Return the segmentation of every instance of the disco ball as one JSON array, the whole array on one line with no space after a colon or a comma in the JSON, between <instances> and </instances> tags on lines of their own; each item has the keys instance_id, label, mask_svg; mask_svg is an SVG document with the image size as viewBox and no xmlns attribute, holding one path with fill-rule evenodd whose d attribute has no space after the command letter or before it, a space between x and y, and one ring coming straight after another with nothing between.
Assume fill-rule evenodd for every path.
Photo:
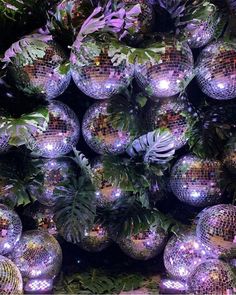
<instances>
[{"instance_id":1,"label":"disco ball","mask_svg":"<svg viewBox=\"0 0 236 295\"><path fill-rule=\"evenodd\" d=\"M15 264L9 259L3 256L0 256L0 294L3 295L16 295L23 294L23 283L21 274L19 270Z\"/></svg>"},{"instance_id":2,"label":"disco ball","mask_svg":"<svg viewBox=\"0 0 236 295\"><path fill-rule=\"evenodd\" d=\"M169 274L174 277L184 280L188 278L190 274L198 265L204 261L209 258L209 251L196 237L194 232L188 231L189 232L184 232L178 235L179 236L174 235L168 242L164 252L164 261L165 267Z\"/></svg>"},{"instance_id":3,"label":"disco ball","mask_svg":"<svg viewBox=\"0 0 236 295\"><path fill-rule=\"evenodd\" d=\"M220 100L225 100L232 99L236 97L236 66L235 62L236 56L236 43L233 43L221 41L217 41L212 43L202 50L199 56L197 64L197 72L196 77L199 84L200 89L207 95L212 98Z\"/></svg>"},{"instance_id":4,"label":"disco ball","mask_svg":"<svg viewBox=\"0 0 236 295\"><path fill-rule=\"evenodd\" d=\"M27 43L29 38L35 38L34 44L29 44L26 46L21 48L21 52L16 54L11 60L9 64L9 72L17 88L23 91L25 94L33 96L37 95L46 99L50 100L58 96L63 93L70 83L71 77L70 71L63 73L61 70L64 65L68 62L68 58L60 46L52 40L46 42L42 40L42 36L39 40L37 37L27 36L20 40L21 44L25 42ZM34 54L36 50L38 54Z\"/></svg>"},{"instance_id":5,"label":"disco ball","mask_svg":"<svg viewBox=\"0 0 236 295\"><path fill-rule=\"evenodd\" d=\"M143 64L136 63L135 68L135 76L138 83L141 88L146 91L152 96L157 97L168 97L173 96L177 94L185 89L185 85L189 82L193 74L193 57L190 47L185 43L181 43L174 39L164 40L159 46L163 45L163 52L159 53L161 58L156 62L152 62L148 61ZM154 47L156 44L153 44Z\"/></svg>"},{"instance_id":6,"label":"disco ball","mask_svg":"<svg viewBox=\"0 0 236 295\"><path fill-rule=\"evenodd\" d=\"M110 246L111 242L111 240L106 229L100 225L95 225L90 231L86 232L84 237L83 237L78 245L81 248L86 251L91 252L99 252Z\"/></svg>"},{"instance_id":7,"label":"disco ball","mask_svg":"<svg viewBox=\"0 0 236 295\"><path fill-rule=\"evenodd\" d=\"M57 195L56 197L55 191L59 188L60 184L64 183L68 181L70 177L76 174L75 168L72 161L69 159L61 158L56 159L45 159L40 167L40 173L42 173L43 179L39 186L33 183L29 187L30 192L34 195L41 204L48 206L54 206L57 200Z\"/></svg>"},{"instance_id":8,"label":"disco ball","mask_svg":"<svg viewBox=\"0 0 236 295\"><path fill-rule=\"evenodd\" d=\"M223 161L224 165L233 173L236 173L236 136L232 136L229 140L225 148L223 156Z\"/></svg>"},{"instance_id":9,"label":"disco ball","mask_svg":"<svg viewBox=\"0 0 236 295\"><path fill-rule=\"evenodd\" d=\"M216 255L226 254L236 250L235 238L236 234L236 207L232 205L226 204L220 204L206 209L200 216L197 226L196 234L200 241L210 248Z\"/></svg>"},{"instance_id":10,"label":"disco ball","mask_svg":"<svg viewBox=\"0 0 236 295\"><path fill-rule=\"evenodd\" d=\"M109 121L109 117L107 109L108 105L108 102L104 102L100 103L96 103L91 106L87 111L84 116L82 126L82 130L83 136L86 142L90 148L99 154L106 154L106 153L115 155L120 154L125 152L131 140L130 136L128 132L113 128L111 122Z\"/></svg>"},{"instance_id":11,"label":"disco ball","mask_svg":"<svg viewBox=\"0 0 236 295\"><path fill-rule=\"evenodd\" d=\"M204 262L198 266L194 270L189 277L188 283L189 287L189 290L191 294L231 294L232 290L235 286L235 278L228 264L227 264L219 260L212 259L214 260L209 260Z\"/></svg>"},{"instance_id":12,"label":"disco ball","mask_svg":"<svg viewBox=\"0 0 236 295\"><path fill-rule=\"evenodd\" d=\"M125 59L116 65L112 61L112 57L108 56L109 48L109 42L100 42L90 36L83 40L78 49L77 40L72 47L71 60L71 71L73 79L78 88L87 95L96 99L107 99L118 93L123 89L127 88L133 78L134 66L128 63ZM92 55L88 57L88 52Z\"/></svg>"},{"instance_id":13,"label":"disco ball","mask_svg":"<svg viewBox=\"0 0 236 295\"><path fill-rule=\"evenodd\" d=\"M188 155L181 157L173 167L171 172L170 183L171 188L176 197L181 201L193 206L198 207L204 207L216 204L221 202L222 198L222 191L220 187L220 180L221 162L214 160L207 160L201 159L193 155Z\"/></svg>"},{"instance_id":14,"label":"disco ball","mask_svg":"<svg viewBox=\"0 0 236 295\"><path fill-rule=\"evenodd\" d=\"M54 278L59 272L61 267L62 259L62 252L61 248L59 244L55 238L44 231L36 230L33 230L24 232L21 238L17 243L11 255L13 262L17 265L20 270L23 277L30 278L39 278L43 277L48 278Z\"/></svg>"},{"instance_id":15,"label":"disco ball","mask_svg":"<svg viewBox=\"0 0 236 295\"><path fill-rule=\"evenodd\" d=\"M96 187L99 189L94 193L96 194L97 206L100 207L106 207L110 205L113 205L115 201L125 196L125 194L120 188L113 185L104 177L104 169L103 164L101 159L97 158L91 163L91 167L96 183Z\"/></svg>"},{"instance_id":16,"label":"disco ball","mask_svg":"<svg viewBox=\"0 0 236 295\"><path fill-rule=\"evenodd\" d=\"M39 204L35 204L30 205L24 212L24 215L32 218L34 221L38 230L44 230L51 235L56 236L57 236L58 233L56 225L53 219L54 215L53 207L50 207Z\"/></svg>"},{"instance_id":17,"label":"disco ball","mask_svg":"<svg viewBox=\"0 0 236 295\"><path fill-rule=\"evenodd\" d=\"M125 254L134 259L139 260L147 260L152 258L156 256L162 251L166 244L167 235L162 228L158 227L151 227L149 230L143 231L135 235L132 235L127 237L123 239L118 240L118 244L121 249Z\"/></svg>"},{"instance_id":18,"label":"disco ball","mask_svg":"<svg viewBox=\"0 0 236 295\"><path fill-rule=\"evenodd\" d=\"M36 132L34 135L34 142L33 153L36 153L37 156L41 156L47 158L55 158L59 157L68 153L72 150L72 147L76 145L79 138L80 129L80 125L78 119L76 115L69 107L62 103L58 101L51 101L48 107L49 111L49 122L46 130L42 132Z\"/></svg>"},{"instance_id":19,"label":"disco ball","mask_svg":"<svg viewBox=\"0 0 236 295\"><path fill-rule=\"evenodd\" d=\"M7 207L3 205L0 205L0 254L3 255L10 253L19 239L20 239L22 231L22 224L20 219L18 215Z\"/></svg>"},{"instance_id":20,"label":"disco ball","mask_svg":"<svg viewBox=\"0 0 236 295\"><path fill-rule=\"evenodd\" d=\"M154 130L160 128L165 128L169 129L173 136L175 145L175 149L178 149L184 146L187 142L186 132L189 126L186 116L183 113L188 111L188 107L185 102L173 100L172 98L166 98L160 100L157 102L149 102L145 115L146 117L147 125L150 130Z\"/></svg>"}]
</instances>

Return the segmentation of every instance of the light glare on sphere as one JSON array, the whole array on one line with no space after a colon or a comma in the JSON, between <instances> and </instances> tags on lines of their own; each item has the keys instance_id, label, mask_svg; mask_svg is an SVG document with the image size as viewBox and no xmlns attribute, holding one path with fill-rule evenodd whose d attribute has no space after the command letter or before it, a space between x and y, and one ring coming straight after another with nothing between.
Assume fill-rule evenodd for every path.
<instances>
[{"instance_id":1,"label":"light glare on sphere","mask_svg":"<svg viewBox=\"0 0 236 295\"><path fill-rule=\"evenodd\" d=\"M139 260L147 260L152 258L158 255L163 249L166 243L166 240L167 236L163 229L161 227L157 227L139 233L139 234L129 236L125 238L118 241L118 244L122 251L127 255L134 259Z\"/></svg>"},{"instance_id":2,"label":"light glare on sphere","mask_svg":"<svg viewBox=\"0 0 236 295\"><path fill-rule=\"evenodd\" d=\"M235 61L236 57L236 43L233 43L221 41L216 41L218 42L214 42L203 49L199 56L197 63L197 72L196 76L200 89L207 95L212 98L220 100L225 100L232 99L236 97L236 65Z\"/></svg>"},{"instance_id":3,"label":"light glare on sphere","mask_svg":"<svg viewBox=\"0 0 236 295\"><path fill-rule=\"evenodd\" d=\"M3 205L0 205L0 254L3 255L10 253L13 249L18 240L20 239L22 231L22 224L20 219L18 215L13 211L7 207Z\"/></svg>"},{"instance_id":4,"label":"light glare on sphere","mask_svg":"<svg viewBox=\"0 0 236 295\"><path fill-rule=\"evenodd\" d=\"M220 179L221 163L216 160L207 160L201 159L193 155L187 155L180 158L173 167L171 172L170 183L171 188L176 197L181 201L190 205L198 207L204 207L216 204L221 202L222 198L222 191L220 187Z\"/></svg>"},{"instance_id":5,"label":"light glare on sphere","mask_svg":"<svg viewBox=\"0 0 236 295\"><path fill-rule=\"evenodd\" d=\"M213 206L204 210L201 214L197 226L197 231L196 229L197 236L201 242L208 246L217 256L222 254L226 254L229 252L236 250L235 235L236 237L236 207L232 205L224 204Z\"/></svg>"},{"instance_id":6,"label":"light glare on sphere","mask_svg":"<svg viewBox=\"0 0 236 295\"><path fill-rule=\"evenodd\" d=\"M19 270L15 264L10 260L4 256L0 256L0 294L3 295L18 295L23 294L23 282L21 274Z\"/></svg>"},{"instance_id":7,"label":"light glare on sphere","mask_svg":"<svg viewBox=\"0 0 236 295\"><path fill-rule=\"evenodd\" d=\"M107 248L111 244L111 240L106 229L100 225L95 225L92 229L86 232L84 236L81 240L79 244L78 243L79 247L86 251L91 252L99 252Z\"/></svg>"},{"instance_id":8,"label":"light glare on sphere","mask_svg":"<svg viewBox=\"0 0 236 295\"><path fill-rule=\"evenodd\" d=\"M76 45L76 40L72 48L71 59L71 71L73 79L78 88L84 93L89 96L96 99L108 99L114 95L118 94L121 90L126 88L132 80L134 71L134 65L129 63L127 60L123 60L122 62L117 65L113 64L112 60L108 53L109 49L109 43L108 45L89 37L82 41L78 49ZM94 53L92 60L85 55L83 59L88 59L83 63L79 62L81 57L82 57L84 52L88 51L87 47L89 42L91 45L91 41L100 53L98 54Z\"/></svg>"},{"instance_id":9,"label":"light glare on sphere","mask_svg":"<svg viewBox=\"0 0 236 295\"><path fill-rule=\"evenodd\" d=\"M178 149L184 146L187 142L186 132L188 127L188 123L186 118L183 114L184 111L187 111L187 104L181 101L177 101L172 98L164 98L154 102L150 101L145 114L148 127L150 131L155 129L162 128L167 128L172 133L174 140L175 145L175 149Z\"/></svg>"},{"instance_id":10,"label":"light glare on sphere","mask_svg":"<svg viewBox=\"0 0 236 295\"><path fill-rule=\"evenodd\" d=\"M210 294L231 294L235 285L235 278L229 265L219 260L208 260L199 265L191 274L188 281L189 289L190 293L197 294L203 294L201 295Z\"/></svg>"},{"instance_id":11,"label":"light glare on sphere","mask_svg":"<svg viewBox=\"0 0 236 295\"><path fill-rule=\"evenodd\" d=\"M164 254L164 261L165 267L169 274L174 277L184 280L186 280L194 269L201 263L206 260L209 256L209 250L199 241L195 235L195 233L190 231L191 232L183 232L177 235L178 236L174 235L168 242L165 249Z\"/></svg>"},{"instance_id":12,"label":"light glare on sphere","mask_svg":"<svg viewBox=\"0 0 236 295\"><path fill-rule=\"evenodd\" d=\"M82 128L83 137L90 148L99 154L111 154L115 155L117 154L121 154L125 152L131 140L130 136L128 132L113 128L111 122L109 121L109 117L107 109L108 105L108 102L94 103L86 112L83 119Z\"/></svg>"},{"instance_id":13,"label":"light glare on sphere","mask_svg":"<svg viewBox=\"0 0 236 295\"><path fill-rule=\"evenodd\" d=\"M20 270L23 277L30 278L54 278L59 272L61 267L62 259L62 251L60 246L56 239L51 235L43 231L34 230L24 232L20 240L16 245L13 252L11 254L11 258Z\"/></svg>"},{"instance_id":14,"label":"light glare on sphere","mask_svg":"<svg viewBox=\"0 0 236 295\"><path fill-rule=\"evenodd\" d=\"M135 76L138 83L140 87L152 96L157 97L168 97L173 96L184 90L184 84L188 82L191 78L193 73L193 56L191 51L189 47L186 43L180 43L173 39L168 40L164 40L164 52L160 53L160 57L159 61L153 61L152 64L149 60L143 64L136 63L135 68Z\"/></svg>"},{"instance_id":15,"label":"light glare on sphere","mask_svg":"<svg viewBox=\"0 0 236 295\"><path fill-rule=\"evenodd\" d=\"M48 107L49 111L49 122L46 130L42 132L38 132L34 134L35 148L37 155L47 158L56 158L69 153L72 149L77 143L79 138L80 130L80 125L77 117L73 110L72 110L66 105L58 101L51 101Z\"/></svg>"},{"instance_id":16,"label":"light glare on sphere","mask_svg":"<svg viewBox=\"0 0 236 295\"><path fill-rule=\"evenodd\" d=\"M57 97L65 91L69 84L71 79L71 75L70 70L63 74L60 70L60 66L61 67L66 63L68 63L68 59L66 55L62 49L58 44L53 41L39 41L38 46L43 53L43 56L37 57L31 61L25 58L30 50L34 53L35 49L29 45L23 48L22 53L18 53L13 59L9 66L9 71L11 76L15 82L15 85L26 94L31 96L36 95L44 98L50 100Z\"/></svg>"}]
</instances>

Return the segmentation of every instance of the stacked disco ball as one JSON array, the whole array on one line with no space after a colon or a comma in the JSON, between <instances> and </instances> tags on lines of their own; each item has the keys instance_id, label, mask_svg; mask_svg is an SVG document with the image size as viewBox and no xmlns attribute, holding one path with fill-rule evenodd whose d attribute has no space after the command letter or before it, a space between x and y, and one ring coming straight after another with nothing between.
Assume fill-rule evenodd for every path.
<instances>
[{"instance_id":1,"label":"stacked disco ball","mask_svg":"<svg viewBox=\"0 0 236 295\"><path fill-rule=\"evenodd\" d=\"M66 105L60 102L56 101L51 101L48 107L49 113L49 122L46 130L42 132L38 131L33 134L34 140L33 147L30 147L36 155L47 158L56 158L69 153L76 144L79 138L80 130L80 125L77 117L75 113Z\"/></svg>"},{"instance_id":2,"label":"stacked disco ball","mask_svg":"<svg viewBox=\"0 0 236 295\"><path fill-rule=\"evenodd\" d=\"M64 92L70 83L71 75L68 69L65 73L63 70L65 64L68 63L68 59L62 48L58 44L53 41L51 36L35 34L35 35L26 36L19 41L13 44L9 50L5 54L5 61L8 62L8 67L9 73L17 87L25 93L26 95L42 97L48 100L55 98Z\"/></svg>"},{"instance_id":3,"label":"stacked disco ball","mask_svg":"<svg viewBox=\"0 0 236 295\"><path fill-rule=\"evenodd\" d=\"M222 198L222 190L220 186L220 181L221 163L216 160L207 160L201 159L191 154L181 157L173 167L171 172L170 183L171 188L176 197L181 201L193 206L200 207L204 207L216 204L221 202Z\"/></svg>"},{"instance_id":4,"label":"stacked disco ball","mask_svg":"<svg viewBox=\"0 0 236 295\"><path fill-rule=\"evenodd\" d=\"M82 130L83 136L85 140L89 147L97 153L102 155L106 154L110 154L114 155L121 154L125 152L131 140L129 133L120 129L117 129L113 127L107 110L108 106L108 102L104 102L98 103L93 104L87 111L84 116L82 126Z\"/></svg>"},{"instance_id":5,"label":"stacked disco ball","mask_svg":"<svg viewBox=\"0 0 236 295\"><path fill-rule=\"evenodd\" d=\"M236 54L236 43L233 41L224 41L220 40L210 44L202 50L198 58L197 67L197 72L196 76L200 89L207 95L212 98L219 100L227 100L232 99L236 97L236 66L235 62Z\"/></svg>"}]
</instances>

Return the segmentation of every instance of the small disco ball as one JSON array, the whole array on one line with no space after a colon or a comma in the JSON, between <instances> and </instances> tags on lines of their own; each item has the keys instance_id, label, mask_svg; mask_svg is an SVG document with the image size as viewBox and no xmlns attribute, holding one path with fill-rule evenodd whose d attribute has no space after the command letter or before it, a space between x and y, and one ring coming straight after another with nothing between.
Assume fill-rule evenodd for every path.
<instances>
[{"instance_id":1,"label":"small disco ball","mask_svg":"<svg viewBox=\"0 0 236 295\"><path fill-rule=\"evenodd\" d=\"M34 96L35 95L42 97L48 100L55 98L64 92L70 83L71 77L70 71L63 72L62 69L65 64L68 63L68 58L60 46L52 40L44 41L40 38L29 36L27 36L20 40L21 43L28 42L28 38L35 38L34 45L29 44L29 45L21 48L22 51L14 56L9 64L9 73L13 80L16 87L28 95ZM39 54L34 54L36 50Z\"/></svg>"},{"instance_id":2,"label":"small disco ball","mask_svg":"<svg viewBox=\"0 0 236 295\"><path fill-rule=\"evenodd\" d=\"M33 151L37 156L41 156L47 158L56 158L69 153L72 149L77 143L79 138L80 130L80 125L77 117L75 113L66 105L58 101L51 101L48 107L49 111L49 122L46 130L42 132L38 132L34 134L34 144Z\"/></svg>"},{"instance_id":3,"label":"small disco ball","mask_svg":"<svg viewBox=\"0 0 236 295\"><path fill-rule=\"evenodd\" d=\"M170 183L171 188L176 197L181 201L190 205L197 207L204 207L216 204L221 202L222 198L222 191L220 187L220 180L221 162L214 160L207 160L201 159L193 155L188 155L181 157L173 167L171 172Z\"/></svg>"},{"instance_id":4,"label":"small disco ball","mask_svg":"<svg viewBox=\"0 0 236 295\"><path fill-rule=\"evenodd\" d=\"M163 52L159 53L160 57L159 61L153 62L148 61L143 64L136 63L135 68L135 76L138 83L140 87L152 96L157 97L168 97L173 96L179 93L185 89L185 85L189 82L193 74L193 66L194 64L192 52L187 43L183 43L179 42L175 39L164 40L164 38L161 44L163 47Z\"/></svg>"},{"instance_id":5,"label":"small disco ball","mask_svg":"<svg viewBox=\"0 0 236 295\"><path fill-rule=\"evenodd\" d=\"M217 41L212 43L203 49L199 56L197 64L197 72L196 77L199 84L200 89L207 95L212 98L220 100L225 100L232 99L236 97L236 66L235 62L236 56L236 43L233 43L221 41Z\"/></svg>"},{"instance_id":6,"label":"small disco ball","mask_svg":"<svg viewBox=\"0 0 236 295\"><path fill-rule=\"evenodd\" d=\"M235 278L233 274L229 265L224 262L214 259L206 261L196 267L191 274L188 279L189 291L192 294L234 294L230 292L232 292L235 285Z\"/></svg>"},{"instance_id":7,"label":"small disco ball","mask_svg":"<svg viewBox=\"0 0 236 295\"><path fill-rule=\"evenodd\" d=\"M44 231L36 230L32 230L24 232L21 238L17 243L14 250L11 254L11 258L20 270L23 277L30 278L54 278L59 272L61 267L62 259L62 251L60 246L56 239L51 235Z\"/></svg>"},{"instance_id":8,"label":"small disco ball","mask_svg":"<svg viewBox=\"0 0 236 295\"><path fill-rule=\"evenodd\" d=\"M43 179L42 183L38 186L33 184L28 187L30 191L37 199L41 204L48 206L54 206L57 200L57 197L55 193L56 189L59 189L60 183L64 183L69 180L70 176L75 175L76 173L75 168L72 161L70 159L60 158L57 159L45 159L40 167L40 171L42 174Z\"/></svg>"},{"instance_id":9,"label":"small disco ball","mask_svg":"<svg viewBox=\"0 0 236 295\"><path fill-rule=\"evenodd\" d=\"M95 178L96 182L96 187L99 189L94 193L96 194L97 206L100 207L106 207L114 204L115 201L125 196L125 193L118 187L112 185L108 180L104 178L104 169L103 164L101 159L97 158L91 163L91 168Z\"/></svg>"},{"instance_id":10,"label":"small disco ball","mask_svg":"<svg viewBox=\"0 0 236 295\"><path fill-rule=\"evenodd\" d=\"M184 115L184 111L188 112L188 107L186 103L181 101L177 102L171 98L160 99L158 102L149 102L145 115L146 117L147 125L150 130L154 130L160 128L165 128L169 129L173 136L175 144L175 149L178 149L184 146L187 142L186 132L189 126L187 120L186 116Z\"/></svg>"},{"instance_id":11,"label":"small disco ball","mask_svg":"<svg viewBox=\"0 0 236 295\"><path fill-rule=\"evenodd\" d=\"M217 255L227 254L236 250L235 238L236 234L236 207L232 205L226 204L219 204L221 205L216 205L206 209L204 211L200 216L197 226L196 232L198 239L213 251Z\"/></svg>"},{"instance_id":12,"label":"small disco ball","mask_svg":"<svg viewBox=\"0 0 236 295\"><path fill-rule=\"evenodd\" d=\"M53 219L54 216L53 207L49 207L44 205L33 203L35 204L30 205L24 212L24 215L30 217L34 220L36 227L39 230L43 230L50 234L50 235L57 236L58 234L57 228L55 223Z\"/></svg>"},{"instance_id":13,"label":"small disco ball","mask_svg":"<svg viewBox=\"0 0 236 295\"><path fill-rule=\"evenodd\" d=\"M236 173L236 136L232 136L229 140L225 148L223 156L223 162L226 167L233 173Z\"/></svg>"},{"instance_id":14,"label":"small disco ball","mask_svg":"<svg viewBox=\"0 0 236 295\"><path fill-rule=\"evenodd\" d=\"M99 154L111 154L115 155L124 153L126 150L131 140L131 138L128 132L113 128L111 122L109 121L109 117L107 109L108 105L108 102L94 103L87 111L84 116L82 126L82 130L83 136L86 142L90 148Z\"/></svg>"},{"instance_id":15,"label":"small disco ball","mask_svg":"<svg viewBox=\"0 0 236 295\"><path fill-rule=\"evenodd\" d=\"M0 205L0 254L3 255L10 253L13 249L18 240L20 239L22 231L22 224L20 219L18 215L13 211L4 205Z\"/></svg>"},{"instance_id":16,"label":"small disco ball","mask_svg":"<svg viewBox=\"0 0 236 295\"><path fill-rule=\"evenodd\" d=\"M110 246L111 242L111 240L106 229L100 225L94 225L94 226L90 231L86 232L84 237L83 237L78 245L81 248L86 251L91 252L99 252Z\"/></svg>"},{"instance_id":17,"label":"small disco ball","mask_svg":"<svg viewBox=\"0 0 236 295\"><path fill-rule=\"evenodd\" d=\"M189 232L184 232L178 235L179 236L174 235L168 242L164 252L164 264L166 269L171 276L184 280L186 280L194 269L202 262L209 258L209 251L196 237L194 232L188 231Z\"/></svg>"},{"instance_id":18,"label":"small disco ball","mask_svg":"<svg viewBox=\"0 0 236 295\"><path fill-rule=\"evenodd\" d=\"M80 43L79 49L76 40L72 47L71 58L71 71L73 79L78 88L87 95L96 99L108 99L114 95L118 94L123 89L127 88L133 78L134 70L134 64L129 64L127 60L123 60L117 66L112 61L112 57L109 57L108 53L109 49L109 42L100 42L91 37L88 37ZM96 48L97 52L92 52L91 43L95 51ZM92 55L88 57L88 52Z\"/></svg>"},{"instance_id":19,"label":"small disco ball","mask_svg":"<svg viewBox=\"0 0 236 295\"><path fill-rule=\"evenodd\" d=\"M18 295L23 294L23 282L21 274L19 270L15 264L9 259L3 256L0 256L0 294L3 295Z\"/></svg>"},{"instance_id":20,"label":"small disco ball","mask_svg":"<svg viewBox=\"0 0 236 295\"><path fill-rule=\"evenodd\" d=\"M118 244L121 249L125 254L134 259L139 260L147 260L152 258L156 256L162 251L166 244L167 235L161 227L151 227L149 230L143 231L137 234L129 236L123 239L118 240Z\"/></svg>"}]
</instances>

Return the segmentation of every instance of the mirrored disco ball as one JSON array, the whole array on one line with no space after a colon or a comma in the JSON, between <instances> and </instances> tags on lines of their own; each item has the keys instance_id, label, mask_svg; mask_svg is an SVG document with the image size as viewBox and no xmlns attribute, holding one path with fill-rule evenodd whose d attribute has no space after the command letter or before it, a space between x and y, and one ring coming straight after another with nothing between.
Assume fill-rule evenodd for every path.
<instances>
[{"instance_id":1,"label":"mirrored disco ball","mask_svg":"<svg viewBox=\"0 0 236 295\"><path fill-rule=\"evenodd\" d=\"M80 132L80 125L77 117L73 110L72 110L66 105L58 101L51 101L48 107L49 111L49 122L46 130L42 132L38 132L34 134L34 141L33 153L36 153L37 156L41 156L47 158L55 158L59 157L68 153L72 150L72 147L76 145L78 141Z\"/></svg>"},{"instance_id":2,"label":"mirrored disco ball","mask_svg":"<svg viewBox=\"0 0 236 295\"><path fill-rule=\"evenodd\" d=\"M226 254L236 250L235 235L236 237L236 207L232 205L226 204L219 204L221 205L216 205L206 209L200 216L197 226L196 234L200 241L210 248L217 255Z\"/></svg>"},{"instance_id":3,"label":"mirrored disco ball","mask_svg":"<svg viewBox=\"0 0 236 295\"><path fill-rule=\"evenodd\" d=\"M193 206L198 207L204 207L216 204L221 202L222 198L222 191L220 187L220 180L221 162L214 160L207 160L201 159L193 155L187 155L180 158L173 167L171 172L170 183L171 188L176 197L181 201Z\"/></svg>"},{"instance_id":4,"label":"mirrored disco ball","mask_svg":"<svg viewBox=\"0 0 236 295\"><path fill-rule=\"evenodd\" d=\"M233 173L236 173L236 136L232 136L229 140L225 147L224 153L223 156L223 162L226 167Z\"/></svg>"},{"instance_id":5,"label":"mirrored disco ball","mask_svg":"<svg viewBox=\"0 0 236 295\"><path fill-rule=\"evenodd\" d=\"M159 61L153 62L148 62L141 64L136 63L135 68L135 76L138 83L140 87L152 96L157 97L168 97L173 96L184 90L185 84L189 82L193 74L193 56L191 50L187 44L188 43L181 43L174 39L168 40L163 40L162 44L164 48L164 52L160 53L160 57Z\"/></svg>"},{"instance_id":6,"label":"mirrored disco ball","mask_svg":"<svg viewBox=\"0 0 236 295\"><path fill-rule=\"evenodd\" d=\"M191 294L203 294L201 295L210 294L232 294L232 290L235 286L235 278L228 264L225 263L219 260L208 260L199 265L192 273L189 277L188 283L189 285L189 290Z\"/></svg>"},{"instance_id":7,"label":"mirrored disco ball","mask_svg":"<svg viewBox=\"0 0 236 295\"><path fill-rule=\"evenodd\" d=\"M166 244L167 235L166 234L162 228L158 227L154 227L149 230L148 230L141 232L138 234L127 237L118 241L118 244L122 251L127 255L134 259L139 260L147 260L152 258L156 256L162 251Z\"/></svg>"},{"instance_id":8,"label":"mirrored disco ball","mask_svg":"<svg viewBox=\"0 0 236 295\"><path fill-rule=\"evenodd\" d=\"M236 66L235 62L236 56L236 43L233 43L221 41L216 41L218 42L214 42L203 49L199 56L197 63L197 72L196 76L199 86L204 93L210 97L216 99L221 100L225 100L232 99L236 97Z\"/></svg>"},{"instance_id":9,"label":"mirrored disco ball","mask_svg":"<svg viewBox=\"0 0 236 295\"><path fill-rule=\"evenodd\" d=\"M110 205L113 205L115 201L125 196L125 193L118 187L112 185L104 176L104 169L102 161L102 159L97 158L92 161L91 166L92 171L94 174L95 179L96 183L96 187L99 189L96 192L97 206L102 207L106 207Z\"/></svg>"},{"instance_id":10,"label":"mirrored disco ball","mask_svg":"<svg viewBox=\"0 0 236 295\"><path fill-rule=\"evenodd\" d=\"M108 102L103 102L101 103L96 103L91 106L87 111L84 116L82 126L82 130L83 136L86 142L90 148L99 154L111 154L115 155L117 154L121 154L125 152L131 140L129 133L125 131L120 130L113 128L111 123L109 119L108 110L107 112Z\"/></svg>"},{"instance_id":11,"label":"mirrored disco ball","mask_svg":"<svg viewBox=\"0 0 236 295\"><path fill-rule=\"evenodd\" d=\"M186 117L183 112L188 110L187 104L181 101L177 101L171 98L164 98L166 99L161 99L157 102L150 101L145 114L148 128L152 130L160 128L168 128L172 134L174 139L175 145L175 149L178 149L184 146L187 142L186 132L189 125L187 121Z\"/></svg>"},{"instance_id":12,"label":"mirrored disco ball","mask_svg":"<svg viewBox=\"0 0 236 295\"><path fill-rule=\"evenodd\" d=\"M127 60L124 60L116 66L112 61L112 58L108 56L109 46L109 42L108 44L101 42L99 42L94 39L90 37L87 38L81 43L79 48L76 47L76 41L72 47L71 59L71 71L73 79L78 88L87 95L93 98L98 99L107 99L114 95L119 93L121 90L126 88L130 83L133 77L134 71L134 64L129 64ZM93 53L93 57L88 57L85 53L89 51L92 55L90 47L88 48L92 43L94 47L100 54ZM81 61L82 56L83 57L82 62Z\"/></svg>"},{"instance_id":13,"label":"mirrored disco ball","mask_svg":"<svg viewBox=\"0 0 236 295\"><path fill-rule=\"evenodd\" d=\"M40 167L40 172L42 175L42 183L40 183L40 186L34 184L34 183L30 185L29 189L31 193L35 196L40 203L47 206L54 206L56 202L57 198L55 192L60 186L62 184L68 181L70 177L75 175L76 171L75 167L70 159L60 158L56 159L45 159Z\"/></svg>"},{"instance_id":14,"label":"mirrored disco ball","mask_svg":"<svg viewBox=\"0 0 236 295\"><path fill-rule=\"evenodd\" d=\"M34 57L29 59L30 53L35 52L36 48L29 44L27 47L23 47L21 53L16 54L9 66L9 73L14 81L14 85L28 95L36 95L44 98L50 100L58 96L63 93L70 83L71 77L70 71L63 72L62 69L64 64L68 63L68 58L60 46L53 41L44 42L40 40L37 44L38 55L31 55ZM21 42L24 42L23 38ZM26 41L27 37L25 37Z\"/></svg>"},{"instance_id":15,"label":"mirrored disco ball","mask_svg":"<svg viewBox=\"0 0 236 295\"><path fill-rule=\"evenodd\" d=\"M10 148L9 141L9 136L4 134L1 134L0 137L0 154L6 153Z\"/></svg>"},{"instance_id":16,"label":"mirrored disco ball","mask_svg":"<svg viewBox=\"0 0 236 295\"><path fill-rule=\"evenodd\" d=\"M11 258L20 270L23 277L30 278L54 278L59 272L61 267L62 259L62 252L61 248L59 244L55 238L44 231L36 230L32 230L24 232L20 240L16 245L13 252L11 254Z\"/></svg>"},{"instance_id":17,"label":"mirrored disco ball","mask_svg":"<svg viewBox=\"0 0 236 295\"><path fill-rule=\"evenodd\" d=\"M190 274L197 266L208 258L209 258L209 251L196 237L195 232L191 231L183 232L178 235L179 236L174 235L168 242L164 252L164 261L165 267L169 274L174 277L184 280L188 278Z\"/></svg>"},{"instance_id":18,"label":"mirrored disco ball","mask_svg":"<svg viewBox=\"0 0 236 295\"><path fill-rule=\"evenodd\" d=\"M23 294L23 283L21 274L19 270L15 264L9 259L3 256L0 256L0 294L3 295L18 295Z\"/></svg>"},{"instance_id":19,"label":"mirrored disco ball","mask_svg":"<svg viewBox=\"0 0 236 295\"><path fill-rule=\"evenodd\" d=\"M100 225L94 225L94 226L90 231L86 232L84 237L83 237L78 245L81 248L86 251L91 252L99 252L110 246L111 242L111 240L106 229Z\"/></svg>"},{"instance_id":20,"label":"mirrored disco ball","mask_svg":"<svg viewBox=\"0 0 236 295\"><path fill-rule=\"evenodd\" d=\"M0 205L0 254L3 255L10 253L19 239L20 239L22 231L22 224L20 219L18 215L7 207L3 205Z\"/></svg>"}]
</instances>

